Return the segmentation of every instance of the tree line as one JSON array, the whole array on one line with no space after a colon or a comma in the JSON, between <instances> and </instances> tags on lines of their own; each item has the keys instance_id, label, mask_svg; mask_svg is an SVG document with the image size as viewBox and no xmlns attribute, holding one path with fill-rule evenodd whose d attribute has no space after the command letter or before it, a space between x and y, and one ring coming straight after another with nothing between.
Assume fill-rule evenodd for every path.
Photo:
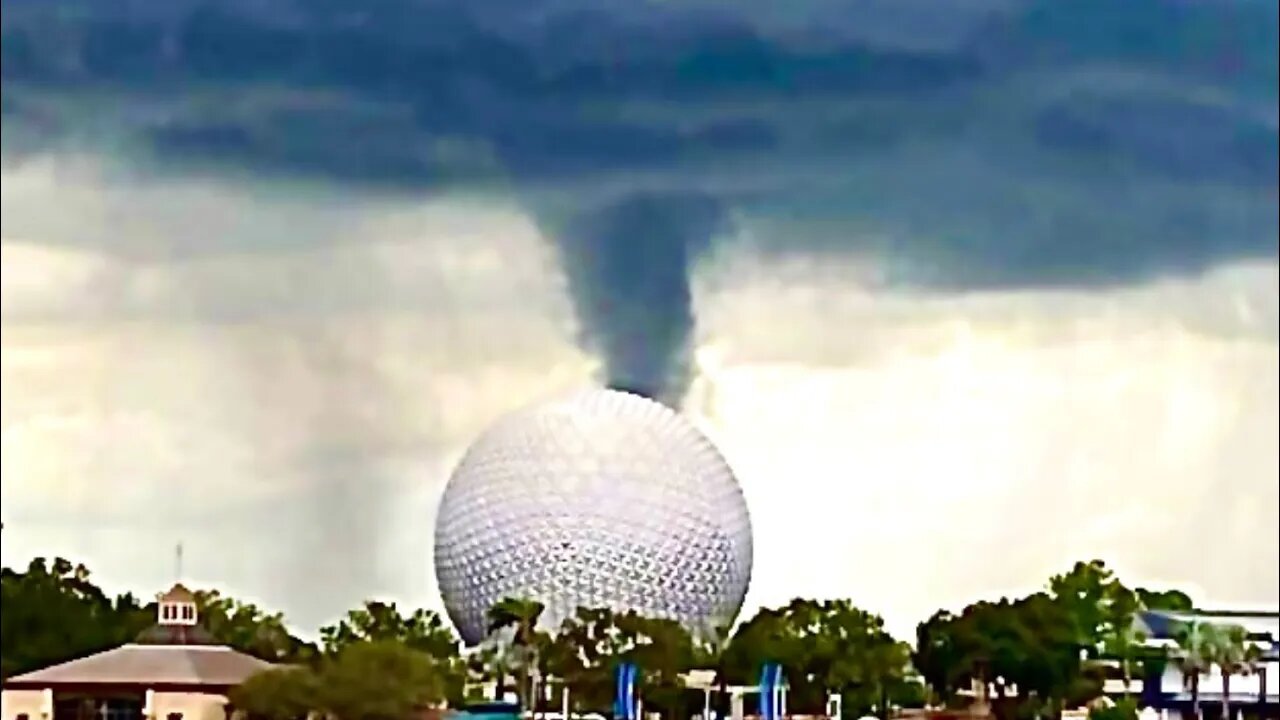
<instances>
[{"instance_id":1,"label":"tree line","mask_svg":"<svg viewBox=\"0 0 1280 720\"><path fill-rule=\"evenodd\" d=\"M782 607L762 609L739 625L694 637L678 623L600 608L582 608L555 628L544 627L542 604L528 598L509 598L490 608L490 640L467 654L447 621L431 610L402 611L393 603L369 601L319 632L318 642L305 642L291 633L283 616L210 591L196 591L201 623L219 643L282 666L249 679L232 693L232 704L259 720L294 720L316 710L335 718L402 719L416 708L480 700L477 681L486 680L515 691L523 706L537 710L560 706L547 692L567 687L574 711L605 710L612 699L612 673L620 661L640 666L645 709L682 719L702 711L703 694L685 688L682 678L691 669L713 669L719 686L755 684L762 664L775 661L786 668L791 713L824 714L829 694L840 694L845 717L888 714L893 707L967 704L974 684L994 689L990 701L997 717L1053 717L1098 695L1109 671L1125 679L1158 676L1166 662L1180 663L1192 678L1213 665L1238 672L1256 667L1258 660L1242 630L1189 622L1179 631L1181 652L1169 653L1145 645L1133 620L1143 609L1189 611L1194 605L1185 593L1126 587L1101 561L1080 562L1027 597L976 602L956 612L940 610L918 626L914 644L891 637L879 615L859 609L849 601L797 599ZM1 570L0 655L5 678L132 641L155 621L155 604L127 594L110 597L93 583L85 566L37 559L23 571ZM721 718L727 713L727 694L716 693ZM1132 717L1132 702L1107 711Z\"/></svg>"}]
</instances>

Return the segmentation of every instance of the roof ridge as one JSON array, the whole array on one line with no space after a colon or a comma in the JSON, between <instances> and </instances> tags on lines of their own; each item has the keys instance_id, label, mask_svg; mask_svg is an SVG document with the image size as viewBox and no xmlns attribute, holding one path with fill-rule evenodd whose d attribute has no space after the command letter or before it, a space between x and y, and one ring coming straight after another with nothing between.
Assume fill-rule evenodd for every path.
<instances>
[{"instance_id":1,"label":"roof ridge","mask_svg":"<svg viewBox=\"0 0 1280 720\"><path fill-rule=\"evenodd\" d=\"M1280 619L1280 610L1204 610L1200 609L1186 610L1158 609L1146 609L1142 611L1168 617L1194 617L1198 618L1209 617L1235 618Z\"/></svg>"},{"instance_id":2,"label":"roof ridge","mask_svg":"<svg viewBox=\"0 0 1280 720\"><path fill-rule=\"evenodd\" d=\"M102 655L106 655L121 649L117 647L115 648L110 648L75 658L71 658L55 664L27 672L20 675L13 676L5 679L5 684L15 681L21 681L25 678L49 671L58 669L95 658Z\"/></svg>"},{"instance_id":3,"label":"roof ridge","mask_svg":"<svg viewBox=\"0 0 1280 720\"><path fill-rule=\"evenodd\" d=\"M197 678L201 677L200 671L193 659L189 648L184 648L184 652L181 653L182 662L185 666L188 677Z\"/></svg>"},{"instance_id":4,"label":"roof ridge","mask_svg":"<svg viewBox=\"0 0 1280 720\"><path fill-rule=\"evenodd\" d=\"M1280 609L1274 610L1194 610L1193 614L1204 616L1236 617L1257 618L1280 618Z\"/></svg>"},{"instance_id":5,"label":"roof ridge","mask_svg":"<svg viewBox=\"0 0 1280 720\"><path fill-rule=\"evenodd\" d=\"M224 644L214 645L147 643L140 643L134 642L122 645L121 648L139 648L167 650L232 652L240 652L233 648Z\"/></svg>"},{"instance_id":6,"label":"roof ridge","mask_svg":"<svg viewBox=\"0 0 1280 720\"><path fill-rule=\"evenodd\" d=\"M270 663L227 647L187 646L158 646L134 643L5 679L4 686L56 686L68 683L129 683L133 682L174 683L192 683L217 686L238 683L252 673L268 667Z\"/></svg>"}]
</instances>

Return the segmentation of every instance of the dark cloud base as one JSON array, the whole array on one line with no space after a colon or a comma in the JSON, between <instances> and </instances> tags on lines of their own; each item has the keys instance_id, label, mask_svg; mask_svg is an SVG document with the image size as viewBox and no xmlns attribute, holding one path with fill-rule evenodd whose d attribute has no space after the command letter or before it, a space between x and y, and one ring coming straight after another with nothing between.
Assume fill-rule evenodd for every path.
<instances>
[{"instance_id":1,"label":"dark cloud base","mask_svg":"<svg viewBox=\"0 0 1280 720\"><path fill-rule=\"evenodd\" d=\"M516 4L383 0L353 9L323 0L93 3L80 0L12 0L3 14L2 61L7 156L92 133L120 132L141 152L180 169L202 165L423 191L499 183L525 197L552 185L616 183L641 176L658 179L662 191L706 193L728 207L808 206L810 194L824 197L823 215L866 216L859 197L841 196L842 174L881 161L895 149L924 143L943 148L986 143L982 151L1015 158L1026 176L1075 189L1122 174L1129 184L1225 185L1274 205L1276 174L1277 9L1274 3L1234 0L1195 3L1136 0L1130 3L972 2L922 14L913 3L867 3L835 13L818 1L796 6L795 14L813 13L809 31L777 30L752 5L733 10L709 4L587 3L563 0ZM1057 241L1017 231L966 248L966 266L999 266L1007 255L1033 257ZM1132 236L1127 244L1143 248L1138 275L1181 269L1181 243ZM1223 259L1275 251L1267 224L1252 238L1221 238L1212 254ZM957 269L960 284L986 277L1017 283L1019 274ZM751 187L726 189L723 173L751 164ZM917 36L929 50L883 41L898 22L897 36ZM1027 283L1038 283L1033 259L1018 263ZM998 213L990 193L969 215ZM944 31L925 21L928 15L955 17ZM1097 267L1081 271L1082 284L1111 273ZM1111 76L1136 78L1120 88ZM803 190L791 179L808 174Z\"/></svg>"}]
</instances>

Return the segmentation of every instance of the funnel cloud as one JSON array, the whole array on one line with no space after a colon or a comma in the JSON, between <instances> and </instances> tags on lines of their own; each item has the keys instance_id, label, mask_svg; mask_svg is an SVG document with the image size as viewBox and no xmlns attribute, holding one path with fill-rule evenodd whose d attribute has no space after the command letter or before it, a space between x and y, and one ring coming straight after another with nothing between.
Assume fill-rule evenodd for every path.
<instances>
[{"instance_id":1,"label":"funnel cloud","mask_svg":"<svg viewBox=\"0 0 1280 720\"><path fill-rule=\"evenodd\" d=\"M715 198L703 194L637 193L576 215L560 232L558 239L584 346L602 355L605 384L609 387L636 393L670 405L678 405L688 387L691 362L690 341L695 321L690 288L690 270L708 248L722 221L722 208Z\"/></svg>"}]
</instances>

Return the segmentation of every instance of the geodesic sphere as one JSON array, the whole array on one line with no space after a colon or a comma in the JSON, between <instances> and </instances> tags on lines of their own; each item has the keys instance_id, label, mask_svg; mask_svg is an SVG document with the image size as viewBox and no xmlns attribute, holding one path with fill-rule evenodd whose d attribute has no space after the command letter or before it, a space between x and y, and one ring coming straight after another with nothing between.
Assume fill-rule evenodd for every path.
<instances>
[{"instance_id":1,"label":"geodesic sphere","mask_svg":"<svg viewBox=\"0 0 1280 720\"><path fill-rule=\"evenodd\" d=\"M552 630L580 607L606 608L679 621L698 635L733 620L745 599L752 563L751 526L743 494L727 463L708 439L687 420L666 407L639 396L611 390L590 390L520 411L498 422L469 449L447 484L438 513L435 538L435 567L446 610L466 643L474 644L486 637L488 609L506 597L534 599L546 605L540 624Z\"/></svg>"}]
</instances>

